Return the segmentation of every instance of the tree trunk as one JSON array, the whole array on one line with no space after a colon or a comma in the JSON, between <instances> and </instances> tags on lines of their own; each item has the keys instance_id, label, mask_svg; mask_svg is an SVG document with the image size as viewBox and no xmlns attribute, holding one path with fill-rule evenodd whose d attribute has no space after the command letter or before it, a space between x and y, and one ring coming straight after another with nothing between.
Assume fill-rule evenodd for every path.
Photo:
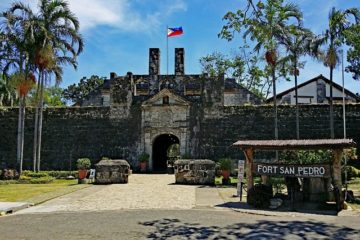
<instances>
[{"instance_id":1,"label":"tree trunk","mask_svg":"<svg viewBox=\"0 0 360 240\"><path fill-rule=\"evenodd\" d=\"M334 139L334 121L333 104L333 67L330 67L330 97L329 101L330 109L330 125L331 139Z\"/></svg>"},{"instance_id":2,"label":"tree trunk","mask_svg":"<svg viewBox=\"0 0 360 240\"><path fill-rule=\"evenodd\" d=\"M297 61L295 57L294 71L295 81L295 96L296 112L296 139L299 139L299 114L298 97L298 92L297 75L297 66L296 61Z\"/></svg>"},{"instance_id":3,"label":"tree trunk","mask_svg":"<svg viewBox=\"0 0 360 240\"><path fill-rule=\"evenodd\" d=\"M275 138L277 141L278 137L278 111L277 107L276 90L276 81L275 70L275 66L272 66L272 72L273 90L273 96L274 114L274 132Z\"/></svg>"},{"instance_id":4,"label":"tree trunk","mask_svg":"<svg viewBox=\"0 0 360 240\"><path fill-rule=\"evenodd\" d=\"M26 105L25 100L25 96L23 96L21 97L22 105L22 109L21 126L21 144L20 142L21 150L20 166L20 170L19 173L21 174L23 169L23 165L24 147L24 141L25 123L25 114L26 108L25 110Z\"/></svg>"},{"instance_id":5,"label":"tree trunk","mask_svg":"<svg viewBox=\"0 0 360 240\"><path fill-rule=\"evenodd\" d=\"M21 135L22 118L22 105L21 98L20 96L19 106L18 123L17 141L17 160L15 165L18 166L20 165L21 159L21 139L22 133ZM21 171L20 167L19 170L20 171Z\"/></svg>"},{"instance_id":6,"label":"tree trunk","mask_svg":"<svg viewBox=\"0 0 360 240\"><path fill-rule=\"evenodd\" d=\"M38 131L37 135L38 139L37 148L37 171L40 171L41 152L41 148L42 130L43 110L43 106L44 98L43 100L44 84L44 72L42 72L42 76L40 88L39 108L39 114L38 127Z\"/></svg>"},{"instance_id":7,"label":"tree trunk","mask_svg":"<svg viewBox=\"0 0 360 240\"><path fill-rule=\"evenodd\" d=\"M33 153L33 171L35 172L37 168L37 154L38 136L38 129L39 111L39 96L41 81L41 77L42 73L40 71L40 74L37 86L36 97L35 112L35 116L34 123L35 121L34 130L34 134Z\"/></svg>"},{"instance_id":8,"label":"tree trunk","mask_svg":"<svg viewBox=\"0 0 360 240\"><path fill-rule=\"evenodd\" d=\"M20 95L19 102L19 114L18 125L17 144L17 163L19 167L19 173L21 174L23 166L23 158L24 138L24 120L25 112L24 101L25 97L21 96Z\"/></svg>"}]
</instances>

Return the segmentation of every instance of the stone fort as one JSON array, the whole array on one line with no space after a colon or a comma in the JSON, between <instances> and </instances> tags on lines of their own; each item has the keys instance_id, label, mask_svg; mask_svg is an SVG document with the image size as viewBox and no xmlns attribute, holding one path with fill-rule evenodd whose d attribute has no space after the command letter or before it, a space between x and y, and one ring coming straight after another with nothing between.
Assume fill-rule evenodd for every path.
<instances>
[{"instance_id":1,"label":"stone fort","mask_svg":"<svg viewBox=\"0 0 360 240\"><path fill-rule=\"evenodd\" d=\"M78 107L46 108L44 113L42 155L42 169L74 169L76 158L88 157L96 164L103 156L115 159L126 159L135 170L139 166L138 157L143 152L150 154L149 167L151 171L162 171L166 170L167 150L172 144L180 144L180 155L187 155L196 158L206 158L215 160L221 157L230 157L236 159L243 159L242 152L230 146L239 139L273 139L274 112L272 106L263 104L260 98L241 86L233 79L209 76L205 74L191 75L185 74L184 58L186 53L183 48L175 48L175 70L173 75L160 74L160 50L152 47L149 51L149 72L145 75L137 75L129 72L124 76L118 76L114 73L110 73L110 78L104 81L104 85L90 94ZM327 104L300 105L300 138L329 138L329 109ZM17 108L0 108L0 155L1 165L12 166L16 158ZM279 120L279 139L292 139L296 137L295 128L295 107L287 105L279 106L278 116ZM360 104L347 104L347 125L349 137L360 143ZM30 168L32 161L33 118L35 110L28 108L26 113L24 166ZM335 136L342 139L342 109L340 105L335 105Z\"/></svg>"}]
</instances>

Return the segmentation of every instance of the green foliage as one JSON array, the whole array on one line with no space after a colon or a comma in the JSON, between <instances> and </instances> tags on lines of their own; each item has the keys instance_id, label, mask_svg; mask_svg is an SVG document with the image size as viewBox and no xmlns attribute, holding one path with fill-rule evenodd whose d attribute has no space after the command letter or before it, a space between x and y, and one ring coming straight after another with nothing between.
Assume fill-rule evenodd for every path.
<instances>
[{"instance_id":1,"label":"green foliage","mask_svg":"<svg viewBox=\"0 0 360 240\"><path fill-rule=\"evenodd\" d=\"M111 158L107 157L102 157L101 160L111 160Z\"/></svg>"},{"instance_id":2,"label":"green foliage","mask_svg":"<svg viewBox=\"0 0 360 240\"><path fill-rule=\"evenodd\" d=\"M214 52L205 56L200 58L200 62L203 73L207 73L212 77L218 77L224 75L227 77L235 78L237 82L245 88L252 92L260 97L266 98L268 94L267 90L270 84L267 71L269 68L260 66L260 59L255 55L251 55L246 52L246 47L244 47L242 53L235 53L233 57L230 57L219 52Z\"/></svg>"},{"instance_id":3,"label":"green foliage","mask_svg":"<svg viewBox=\"0 0 360 240\"><path fill-rule=\"evenodd\" d=\"M31 184L46 184L54 182L55 178L51 177L47 176L49 177L33 178L28 182Z\"/></svg>"},{"instance_id":4,"label":"green foliage","mask_svg":"<svg viewBox=\"0 0 360 240\"><path fill-rule=\"evenodd\" d=\"M46 172L35 172L27 170L25 171L23 171L20 178L23 176L24 176L28 177L33 178L48 177L50 175Z\"/></svg>"},{"instance_id":5,"label":"green foliage","mask_svg":"<svg viewBox=\"0 0 360 240\"><path fill-rule=\"evenodd\" d=\"M293 29L301 25L302 14L298 7L294 4L285 4L283 0L269 0L264 3L260 1L255 5L252 0L247 0L246 7L235 12L228 12L223 18L226 22L218 36L229 41L233 40L236 33L241 33L245 42L248 40L255 43L254 52L260 54L260 50L264 50L265 55L261 54L259 59L266 59L268 64L261 72L258 65L249 66L248 71L250 76L255 76L251 82L259 83L259 79L263 79L260 87L252 86L259 93L267 97L270 91L271 86L275 85L277 78L282 77L289 81L288 74L291 70L288 58L279 56L279 37ZM249 58L244 60L247 63L251 63Z\"/></svg>"},{"instance_id":6,"label":"green foliage","mask_svg":"<svg viewBox=\"0 0 360 240\"><path fill-rule=\"evenodd\" d=\"M269 178L269 184L271 184L275 190L275 193L281 193L286 189L286 185L284 177L273 177Z\"/></svg>"},{"instance_id":7,"label":"green foliage","mask_svg":"<svg viewBox=\"0 0 360 240\"><path fill-rule=\"evenodd\" d=\"M279 157L281 162L282 161L292 164L300 164L298 163L305 164L316 164L331 163L332 161L332 155L330 150L322 150L306 151L301 150L301 151L282 151Z\"/></svg>"},{"instance_id":8,"label":"green foliage","mask_svg":"<svg viewBox=\"0 0 360 240\"><path fill-rule=\"evenodd\" d=\"M139 156L139 161L142 162L148 162L148 161L150 157L150 155L148 153L144 152Z\"/></svg>"},{"instance_id":9,"label":"green foliage","mask_svg":"<svg viewBox=\"0 0 360 240\"><path fill-rule=\"evenodd\" d=\"M91 162L89 158L81 158L77 160L77 168L80 170L85 170L90 168L91 164Z\"/></svg>"},{"instance_id":10,"label":"green foliage","mask_svg":"<svg viewBox=\"0 0 360 240\"><path fill-rule=\"evenodd\" d=\"M49 87L44 89L44 105L47 106L58 107L65 106L65 100L63 100L62 94L63 90L62 88L55 86L51 87ZM36 106L37 102L37 100L36 91L31 91L29 96L27 99L27 105Z\"/></svg>"},{"instance_id":11,"label":"green foliage","mask_svg":"<svg viewBox=\"0 0 360 240\"><path fill-rule=\"evenodd\" d=\"M218 160L219 166L221 170L226 170L231 171L233 167L233 163L231 159L229 158L222 158Z\"/></svg>"},{"instance_id":12,"label":"green foliage","mask_svg":"<svg viewBox=\"0 0 360 240\"><path fill-rule=\"evenodd\" d=\"M352 77L356 80L360 80L360 24L352 25L354 26L349 27L349 29L343 32L345 36L346 40L346 45L350 46L347 52L347 61L350 65L346 66L346 72L348 72L352 73Z\"/></svg>"},{"instance_id":13,"label":"green foliage","mask_svg":"<svg viewBox=\"0 0 360 240\"><path fill-rule=\"evenodd\" d=\"M57 179L66 179L69 175L73 176L79 173L76 172L78 171L47 171L48 175L51 177L53 177Z\"/></svg>"},{"instance_id":14,"label":"green foliage","mask_svg":"<svg viewBox=\"0 0 360 240\"><path fill-rule=\"evenodd\" d=\"M347 175L347 180L350 180L356 178L360 178L360 170L352 166L347 166L343 168L342 169L342 179L345 180L345 170Z\"/></svg>"},{"instance_id":15,"label":"green foliage","mask_svg":"<svg viewBox=\"0 0 360 240\"><path fill-rule=\"evenodd\" d=\"M0 106L13 106L16 102L16 100L17 98L15 89L12 87L8 79L5 79L0 76Z\"/></svg>"},{"instance_id":16,"label":"green foliage","mask_svg":"<svg viewBox=\"0 0 360 240\"><path fill-rule=\"evenodd\" d=\"M74 103L79 103L87 98L91 92L98 90L99 90L99 87L103 85L105 77L101 77L94 75L89 78L83 77L78 84L74 84L70 85L67 89L64 89L62 94L63 94L64 99L66 99L73 102Z\"/></svg>"},{"instance_id":17,"label":"green foliage","mask_svg":"<svg viewBox=\"0 0 360 240\"><path fill-rule=\"evenodd\" d=\"M247 201L248 203L256 208L265 208L269 207L270 203L270 200L273 196L272 187L270 186L265 185L261 184L256 184L254 187L249 190L248 195Z\"/></svg>"},{"instance_id":18,"label":"green foliage","mask_svg":"<svg viewBox=\"0 0 360 240\"><path fill-rule=\"evenodd\" d=\"M44 172L34 172L30 171L26 170L28 171L23 171L22 174L19 179L19 183L23 183L38 184L45 184L53 182L55 179L54 177L50 176L49 176L48 172L42 171Z\"/></svg>"}]
</instances>

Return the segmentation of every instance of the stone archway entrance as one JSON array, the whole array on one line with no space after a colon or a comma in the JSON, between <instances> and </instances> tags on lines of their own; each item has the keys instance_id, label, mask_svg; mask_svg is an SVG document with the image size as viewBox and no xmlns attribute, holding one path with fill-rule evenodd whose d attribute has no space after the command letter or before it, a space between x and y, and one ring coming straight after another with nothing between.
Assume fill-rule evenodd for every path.
<instances>
[{"instance_id":1,"label":"stone archway entrance","mask_svg":"<svg viewBox=\"0 0 360 240\"><path fill-rule=\"evenodd\" d=\"M153 143L152 155L153 171L158 171L162 172L167 170L167 162L168 158L167 155L169 147L174 144L180 144L179 138L174 135L170 134L163 134L156 137L156 138Z\"/></svg>"}]
</instances>

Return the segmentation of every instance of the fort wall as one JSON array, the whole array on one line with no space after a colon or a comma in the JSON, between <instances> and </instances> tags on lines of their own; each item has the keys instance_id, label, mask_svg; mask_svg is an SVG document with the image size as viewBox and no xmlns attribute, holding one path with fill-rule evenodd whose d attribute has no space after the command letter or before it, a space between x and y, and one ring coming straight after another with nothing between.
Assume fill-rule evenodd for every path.
<instances>
[{"instance_id":1,"label":"fort wall","mask_svg":"<svg viewBox=\"0 0 360 240\"><path fill-rule=\"evenodd\" d=\"M46 108L44 112L42 154L41 169L75 169L76 158L88 157L96 164L103 156L118 159L127 159L134 168L138 166L137 157L142 151L142 129L142 110L140 104L134 104L130 106L104 107L86 107ZM211 159L215 160L221 157L243 158L241 150L232 148L231 144L240 139L272 139L274 135L273 127L274 123L273 109L270 105L224 107L224 106L193 103L190 108L189 113L183 125L188 127L188 134L185 151L194 157ZM0 108L0 167L12 167L16 162L16 145L18 114L18 108ZM328 138L330 134L329 123L329 105L301 105L300 110L300 135L302 139ZM296 137L295 128L295 106L279 106L279 139L292 139ZM360 104L350 104L346 106L347 136L354 139L360 148ZM26 170L32 167L33 125L34 109L28 108L26 112L24 165ZM343 132L342 109L341 105L334 105L335 121L335 138L343 138ZM150 132L152 126L146 126Z\"/></svg>"}]
</instances>

